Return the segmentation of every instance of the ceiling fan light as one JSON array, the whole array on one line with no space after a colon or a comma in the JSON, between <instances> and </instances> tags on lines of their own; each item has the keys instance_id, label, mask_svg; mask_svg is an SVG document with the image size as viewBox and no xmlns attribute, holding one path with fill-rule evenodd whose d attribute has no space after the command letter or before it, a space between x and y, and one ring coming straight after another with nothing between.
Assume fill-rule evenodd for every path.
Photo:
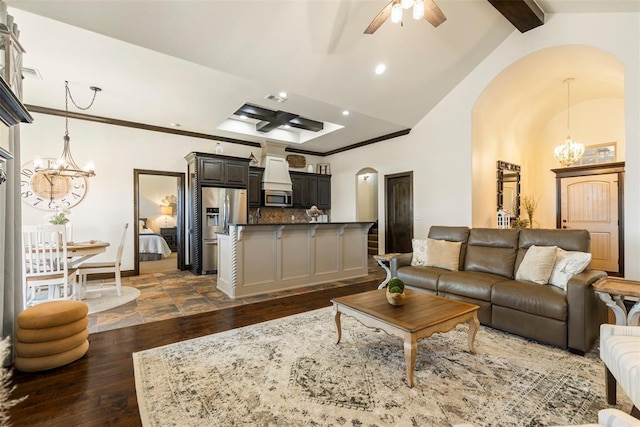
<instances>
[{"instance_id":1,"label":"ceiling fan light","mask_svg":"<svg viewBox=\"0 0 640 427\"><path fill-rule=\"evenodd\" d=\"M408 9L412 7L414 3L414 0L401 0L401 5L402 9Z\"/></svg>"},{"instance_id":2,"label":"ceiling fan light","mask_svg":"<svg viewBox=\"0 0 640 427\"><path fill-rule=\"evenodd\" d=\"M396 24L401 22L402 18L402 8L400 3L396 3L392 6L391 13L391 22Z\"/></svg>"},{"instance_id":3,"label":"ceiling fan light","mask_svg":"<svg viewBox=\"0 0 640 427\"><path fill-rule=\"evenodd\" d=\"M416 0L413 6L413 12L412 14L414 19L417 20L423 19L425 15L425 10L424 1L422 0Z\"/></svg>"}]
</instances>

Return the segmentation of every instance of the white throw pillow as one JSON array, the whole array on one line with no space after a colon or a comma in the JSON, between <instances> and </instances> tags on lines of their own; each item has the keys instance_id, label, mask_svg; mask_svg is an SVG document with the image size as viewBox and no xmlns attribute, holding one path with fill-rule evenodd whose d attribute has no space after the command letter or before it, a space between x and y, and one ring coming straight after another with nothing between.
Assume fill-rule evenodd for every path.
<instances>
[{"instance_id":1,"label":"white throw pillow","mask_svg":"<svg viewBox=\"0 0 640 427\"><path fill-rule=\"evenodd\" d=\"M556 286L566 291L568 281L575 275L583 271L589 264L592 258L591 253L580 252L576 251L566 251L558 247L557 252L557 258L549 280L549 284Z\"/></svg>"},{"instance_id":2,"label":"white throw pillow","mask_svg":"<svg viewBox=\"0 0 640 427\"><path fill-rule=\"evenodd\" d=\"M547 284L555 264L557 255L557 246L539 246L531 245L527 251L516 273L516 280L522 280L529 281L540 284Z\"/></svg>"},{"instance_id":3,"label":"white throw pillow","mask_svg":"<svg viewBox=\"0 0 640 427\"><path fill-rule=\"evenodd\" d=\"M412 239L413 254L411 264L413 266L426 266L427 249L426 251L427 242L426 240Z\"/></svg>"},{"instance_id":4,"label":"white throw pillow","mask_svg":"<svg viewBox=\"0 0 640 427\"><path fill-rule=\"evenodd\" d=\"M426 266L437 267L453 271L457 271L459 267L459 259L462 242L452 242L444 240L432 239L427 239L427 249Z\"/></svg>"}]
</instances>

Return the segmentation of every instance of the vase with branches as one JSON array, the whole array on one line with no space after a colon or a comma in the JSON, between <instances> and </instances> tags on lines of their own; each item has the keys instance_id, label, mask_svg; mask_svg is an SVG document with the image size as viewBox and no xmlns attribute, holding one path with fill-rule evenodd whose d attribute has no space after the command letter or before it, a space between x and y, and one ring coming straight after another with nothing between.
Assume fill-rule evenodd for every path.
<instances>
[{"instance_id":1,"label":"vase with branches","mask_svg":"<svg viewBox=\"0 0 640 427\"><path fill-rule=\"evenodd\" d=\"M537 208L540 198L536 198L532 196L524 196L522 200L522 205L527 214L528 218L529 227L533 229L533 219L535 211Z\"/></svg>"}]
</instances>

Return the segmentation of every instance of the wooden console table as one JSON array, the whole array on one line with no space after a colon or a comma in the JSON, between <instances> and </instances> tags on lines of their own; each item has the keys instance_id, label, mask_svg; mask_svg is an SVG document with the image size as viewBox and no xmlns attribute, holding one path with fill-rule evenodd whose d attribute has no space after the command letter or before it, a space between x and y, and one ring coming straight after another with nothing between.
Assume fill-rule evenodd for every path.
<instances>
[{"instance_id":1,"label":"wooden console table","mask_svg":"<svg viewBox=\"0 0 640 427\"><path fill-rule=\"evenodd\" d=\"M617 325L624 325L635 326L639 324L640 318L640 282L616 277L603 277L593 284L594 290L605 303L612 310L615 315ZM628 312L624 303L625 297L637 300Z\"/></svg>"}]
</instances>

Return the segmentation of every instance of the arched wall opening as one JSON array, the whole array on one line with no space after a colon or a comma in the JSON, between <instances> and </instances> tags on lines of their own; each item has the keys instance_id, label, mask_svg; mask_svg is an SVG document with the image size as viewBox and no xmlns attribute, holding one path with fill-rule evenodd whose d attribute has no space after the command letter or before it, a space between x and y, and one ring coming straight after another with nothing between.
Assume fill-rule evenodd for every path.
<instances>
[{"instance_id":1,"label":"arched wall opening","mask_svg":"<svg viewBox=\"0 0 640 427\"><path fill-rule=\"evenodd\" d=\"M372 221L374 222L378 220L378 172L374 168L366 167L356 173L356 221Z\"/></svg>"},{"instance_id":2,"label":"arched wall opening","mask_svg":"<svg viewBox=\"0 0 640 427\"><path fill-rule=\"evenodd\" d=\"M564 80L571 76L570 130L571 137L587 146L616 142L616 161L625 161L624 64L613 55L601 49L583 45L562 45L543 49L530 54L507 67L490 82L478 98L472 111L472 226L477 227L496 227L496 161L500 160L519 165L522 169L522 196L529 196L539 200L536 212L536 226L542 228L555 228L556 202L554 169L561 166L553 157L553 149L567 138L567 88Z\"/></svg>"}]
</instances>

